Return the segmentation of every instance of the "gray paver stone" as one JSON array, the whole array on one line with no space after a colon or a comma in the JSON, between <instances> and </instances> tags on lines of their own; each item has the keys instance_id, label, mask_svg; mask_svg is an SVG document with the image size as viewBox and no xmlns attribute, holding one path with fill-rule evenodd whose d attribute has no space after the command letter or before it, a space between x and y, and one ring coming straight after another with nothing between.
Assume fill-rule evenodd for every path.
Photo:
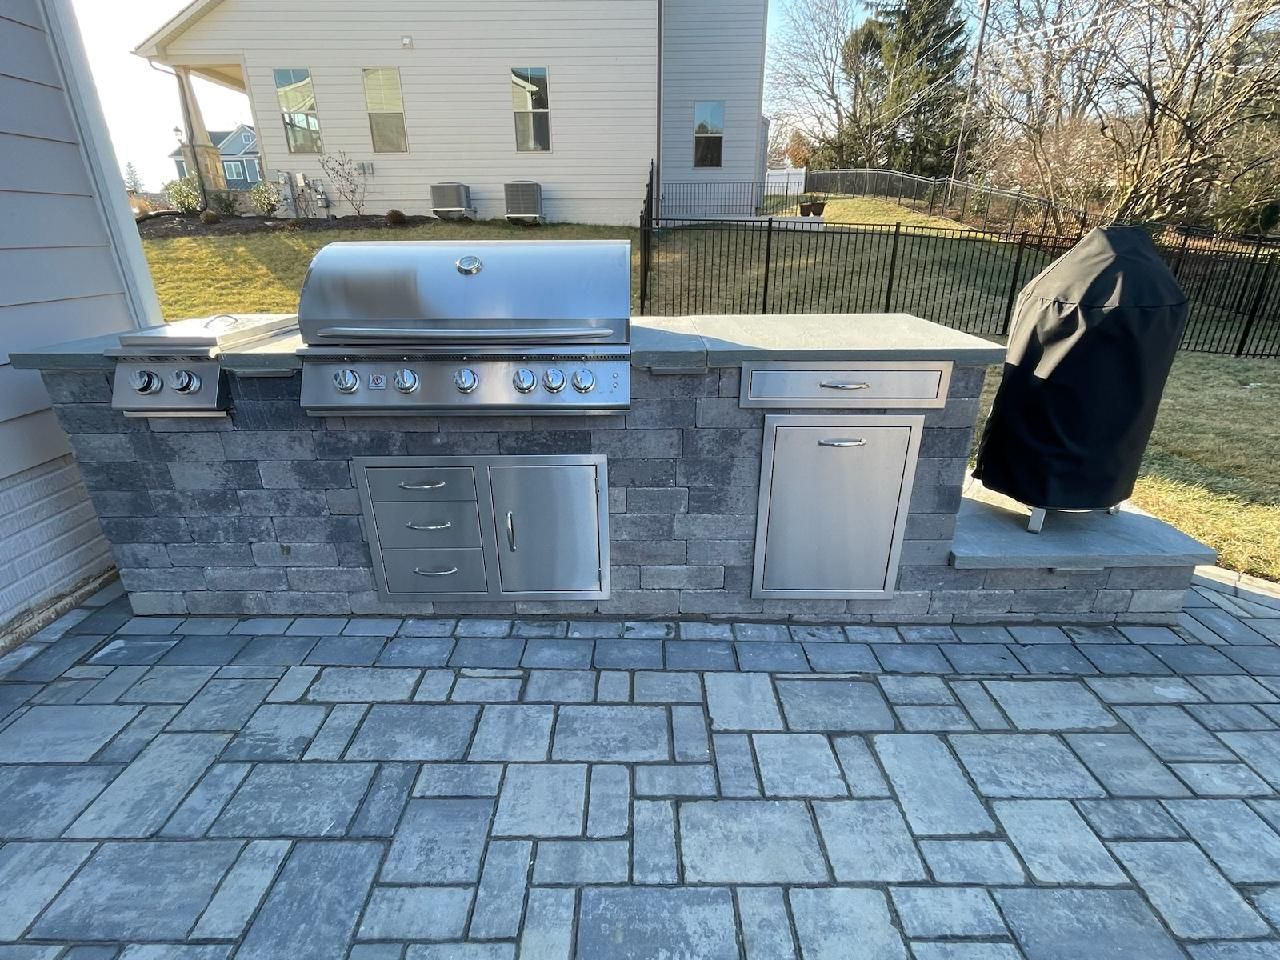
<instances>
[{"instance_id":1,"label":"gray paver stone","mask_svg":"<svg viewBox=\"0 0 1280 960\"><path fill-rule=\"evenodd\" d=\"M884 894L878 890L839 888L797 888L790 891L789 898L803 957L807 960L905 960L907 953L899 935L892 925Z\"/></svg>"},{"instance_id":2,"label":"gray paver stone","mask_svg":"<svg viewBox=\"0 0 1280 960\"><path fill-rule=\"evenodd\" d=\"M347 758L353 760L402 760L406 761L457 760L463 759L480 707L466 705L386 704L375 704L370 710L347 751Z\"/></svg>"},{"instance_id":3,"label":"gray paver stone","mask_svg":"<svg viewBox=\"0 0 1280 960\"><path fill-rule=\"evenodd\" d=\"M826 736L798 733L794 734L756 734L752 737L766 797L843 797L849 794Z\"/></svg>"},{"instance_id":4,"label":"gray paver stone","mask_svg":"<svg viewBox=\"0 0 1280 960\"><path fill-rule=\"evenodd\" d=\"M994 891L994 895L1027 960L1081 960L1081 944L1088 944L1089 960L1180 960L1183 954L1136 892L1128 890L1095 890L1019 888Z\"/></svg>"},{"instance_id":5,"label":"gray paver stone","mask_svg":"<svg viewBox=\"0 0 1280 960\"><path fill-rule=\"evenodd\" d=\"M920 938L1005 936L1007 932L987 891L977 887L950 887L946 888L894 887L890 892L904 931L908 937Z\"/></svg>"},{"instance_id":6,"label":"gray paver stone","mask_svg":"<svg viewBox=\"0 0 1280 960\"><path fill-rule=\"evenodd\" d=\"M876 685L872 683L841 680L779 681L777 687L789 728L798 731L856 732L892 730L894 725L893 715Z\"/></svg>"},{"instance_id":7,"label":"gray paver stone","mask_svg":"<svg viewBox=\"0 0 1280 960\"><path fill-rule=\"evenodd\" d=\"M783 729L782 720L768 675L756 673L731 674L713 673L705 676L707 701L713 730L722 731L755 730L766 731Z\"/></svg>"},{"instance_id":8,"label":"gray paver stone","mask_svg":"<svg viewBox=\"0 0 1280 960\"><path fill-rule=\"evenodd\" d=\"M344 835L367 788L374 771L374 764L330 763L258 764L210 828L209 835L235 837L335 837Z\"/></svg>"},{"instance_id":9,"label":"gray paver stone","mask_svg":"<svg viewBox=\"0 0 1280 960\"><path fill-rule=\"evenodd\" d=\"M932 835L976 834L994 831L994 824L943 742L938 737L925 734L890 734L873 737L874 747L898 795L907 819L916 834Z\"/></svg>"},{"instance_id":10,"label":"gray paver stone","mask_svg":"<svg viewBox=\"0 0 1280 960\"><path fill-rule=\"evenodd\" d=\"M1034 879L1045 883L1110 885L1126 883L1126 879L1109 855L1103 845L1066 800L1005 800L994 803L995 813Z\"/></svg>"},{"instance_id":11,"label":"gray paver stone","mask_svg":"<svg viewBox=\"0 0 1280 960\"><path fill-rule=\"evenodd\" d=\"M507 767L492 832L498 836L575 837L582 835L586 794L587 765L581 764L512 764Z\"/></svg>"},{"instance_id":12,"label":"gray paver stone","mask_svg":"<svg viewBox=\"0 0 1280 960\"><path fill-rule=\"evenodd\" d=\"M950 738L955 751L981 793L988 797L1057 798L1103 798L1106 792L1059 740L1046 734L955 734Z\"/></svg>"},{"instance_id":13,"label":"gray paver stone","mask_svg":"<svg viewBox=\"0 0 1280 960\"><path fill-rule=\"evenodd\" d=\"M658 887L635 887L613 888L589 887L583 891L577 937L577 956L615 960L739 960L733 903L729 890L724 888Z\"/></svg>"},{"instance_id":14,"label":"gray paver stone","mask_svg":"<svg viewBox=\"0 0 1280 960\"><path fill-rule=\"evenodd\" d=\"M386 883L474 884L478 879L485 840L493 810L493 801L485 799L426 799L410 801L394 837L379 877Z\"/></svg>"},{"instance_id":15,"label":"gray paver stone","mask_svg":"<svg viewBox=\"0 0 1280 960\"><path fill-rule=\"evenodd\" d=\"M926 874L906 824L896 804L889 800L815 802L814 809L818 824L836 880L840 882L900 882L926 879Z\"/></svg>"},{"instance_id":16,"label":"gray paver stone","mask_svg":"<svg viewBox=\"0 0 1280 960\"><path fill-rule=\"evenodd\" d=\"M571 705L560 708L555 730L552 755L555 760L577 760L597 762L636 762L669 760L669 742L666 709L653 706L585 706Z\"/></svg>"},{"instance_id":17,"label":"gray paver stone","mask_svg":"<svg viewBox=\"0 0 1280 960\"><path fill-rule=\"evenodd\" d=\"M357 934L362 939L449 940L461 938L466 928L468 910L472 899L472 890L464 887L379 886L373 889Z\"/></svg>"},{"instance_id":18,"label":"gray paver stone","mask_svg":"<svg viewBox=\"0 0 1280 960\"><path fill-rule=\"evenodd\" d=\"M827 881L828 873L805 805L797 801L742 800L694 801L682 804L679 812L681 852L687 881L694 883L802 883Z\"/></svg>"}]
</instances>

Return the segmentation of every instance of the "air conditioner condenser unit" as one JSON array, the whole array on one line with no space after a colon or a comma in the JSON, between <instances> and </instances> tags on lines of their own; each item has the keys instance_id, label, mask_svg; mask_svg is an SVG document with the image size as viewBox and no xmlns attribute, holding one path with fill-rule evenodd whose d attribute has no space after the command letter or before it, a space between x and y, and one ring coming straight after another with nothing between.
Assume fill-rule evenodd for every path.
<instances>
[{"instance_id":1,"label":"air conditioner condenser unit","mask_svg":"<svg viewBox=\"0 0 1280 960\"><path fill-rule=\"evenodd\" d=\"M504 186L506 209L506 219L511 222L539 224L544 221L542 201L542 190L539 183L531 181L507 182Z\"/></svg>"},{"instance_id":2,"label":"air conditioner condenser unit","mask_svg":"<svg viewBox=\"0 0 1280 960\"><path fill-rule=\"evenodd\" d=\"M472 203L468 185L455 182L443 182L431 185L432 214L441 219L458 220L474 220L477 213Z\"/></svg>"}]
</instances>

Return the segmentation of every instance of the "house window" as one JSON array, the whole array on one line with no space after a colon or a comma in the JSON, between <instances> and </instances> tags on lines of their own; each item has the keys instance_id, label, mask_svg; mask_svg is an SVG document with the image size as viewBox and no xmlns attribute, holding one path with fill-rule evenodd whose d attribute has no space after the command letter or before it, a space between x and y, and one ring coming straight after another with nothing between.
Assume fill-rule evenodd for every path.
<instances>
[{"instance_id":1,"label":"house window","mask_svg":"<svg viewBox=\"0 0 1280 960\"><path fill-rule=\"evenodd\" d=\"M185 179L187 175L185 161L177 158L175 161L179 179Z\"/></svg>"},{"instance_id":2,"label":"house window","mask_svg":"<svg viewBox=\"0 0 1280 960\"><path fill-rule=\"evenodd\" d=\"M245 180L245 175L244 164L240 161L223 161L223 165L224 175L227 180Z\"/></svg>"},{"instance_id":3,"label":"house window","mask_svg":"<svg viewBox=\"0 0 1280 960\"><path fill-rule=\"evenodd\" d=\"M363 83L373 148L374 152L385 153L407 152L407 138L403 108L403 103L399 71L395 68L368 68L363 70Z\"/></svg>"},{"instance_id":4,"label":"house window","mask_svg":"<svg viewBox=\"0 0 1280 960\"><path fill-rule=\"evenodd\" d=\"M722 167L722 148L724 124L724 101L699 101L694 103L694 167Z\"/></svg>"},{"instance_id":5,"label":"house window","mask_svg":"<svg viewBox=\"0 0 1280 960\"><path fill-rule=\"evenodd\" d=\"M242 133L242 142L247 145L253 143L256 134L246 131Z\"/></svg>"},{"instance_id":6,"label":"house window","mask_svg":"<svg viewBox=\"0 0 1280 960\"><path fill-rule=\"evenodd\" d=\"M244 161L246 170L246 180L251 183L257 182L261 179L258 170L257 162L251 158Z\"/></svg>"},{"instance_id":7,"label":"house window","mask_svg":"<svg viewBox=\"0 0 1280 960\"><path fill-rule=\"evenodd\" d=\"M273 75L286 136L286 142L290 153L322 153L320 126L317 114L312 81L309 70L301 69L275 69Z\"/></svg>"},{"instance_id":8,"label":"house window","mask_svg":"<svg viewBox=\"0 0 1280 960\"><path fill-rule=\"evenodd\" d=\"M548 72L546 67L516 67L511 69L512 104L514 115L516 145L517 151L547 151L551 150L550 135Z\"/></svg>"}]
</instances>

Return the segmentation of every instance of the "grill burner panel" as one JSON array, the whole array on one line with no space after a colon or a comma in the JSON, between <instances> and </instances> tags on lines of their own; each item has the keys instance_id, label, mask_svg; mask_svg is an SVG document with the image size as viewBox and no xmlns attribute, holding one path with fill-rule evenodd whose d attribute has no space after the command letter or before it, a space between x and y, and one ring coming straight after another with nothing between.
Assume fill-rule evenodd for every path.
<instances>
[{"instance_id":1,"label":"grill burner panel","mask_svg":"<svg viewBox=\"0 0 1280 960\"><path fill-rule=\"evenodd\" d=\"M463 242L332 243L316 254L304 283L299 306L299 328L304 341L301 406L312 414L478 414L521 411L551 413L607 412L630 407L630 247L625 241L507 242Z\"/></svg>"},{"instance_id":2,"label":"grill burner panel","mask_svg":"<svg viewBox=\"0 0 1280 960\"><path fill-rule=\"evenodd\" d=\"M511 410L546 412L607 412L629 408L629 356L562 357L558 358L465 356L427 360L381 359L308 359L304 364L301 397L302 407L313 413L357 413L364 412L418 414L437 412L460 413L490 413Z\"/></svg>"}]
</instances>

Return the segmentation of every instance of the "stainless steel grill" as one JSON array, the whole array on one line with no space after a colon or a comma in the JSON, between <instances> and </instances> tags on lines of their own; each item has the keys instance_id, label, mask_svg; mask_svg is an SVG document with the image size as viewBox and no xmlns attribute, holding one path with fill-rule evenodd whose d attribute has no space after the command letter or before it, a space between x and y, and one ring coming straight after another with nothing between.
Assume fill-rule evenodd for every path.
<instances>
[{"instance_id":1,"label":"stainless steel grill","mask_svg":"<svg viewBox=\"0 0 1280 960\"><path fill-rule=\"evenodd\" d=\"M464 243L439 242L333 243L315 256L303 284L297 319L304 344L301 405L312 414L475 414L500 412L589 413L627 409L630 397L630 250L627 241L480 241Z\"/></svg>"},{"instance_id":2,"label":"stainless steel grill","mask_svg":"<svg viewBox=\"0 0 1280 960\"><path fill-rule=\"evenodd\" d=\"M223 416L229 401L219 359L221 352L292 330L296 318L292 315L224 315L194 318L119 335L119 346L106 352L117 360L113 385L112 405L129 416L198 417Z\"/></svg>"}]
</instances>

